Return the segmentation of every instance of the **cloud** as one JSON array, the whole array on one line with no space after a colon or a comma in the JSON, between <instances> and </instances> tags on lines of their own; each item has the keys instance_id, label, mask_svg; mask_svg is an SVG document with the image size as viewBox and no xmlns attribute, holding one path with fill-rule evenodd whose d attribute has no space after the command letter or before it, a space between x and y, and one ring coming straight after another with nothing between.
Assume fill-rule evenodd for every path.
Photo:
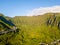
<instances>
[{"instance_id":1,"label":"cloud","mask_svg":"<svg viewBox=\"0 0 60 45\"><path fill-rule=\"evenodd\" d=\"M50 7L42 7L31 10L27 15L28 16L33 16L36 15L34 16L38 15L42 15L46 13L52 12L53 13L60 13L60 6L52 6Z\"/></svg>"}]
</instances>

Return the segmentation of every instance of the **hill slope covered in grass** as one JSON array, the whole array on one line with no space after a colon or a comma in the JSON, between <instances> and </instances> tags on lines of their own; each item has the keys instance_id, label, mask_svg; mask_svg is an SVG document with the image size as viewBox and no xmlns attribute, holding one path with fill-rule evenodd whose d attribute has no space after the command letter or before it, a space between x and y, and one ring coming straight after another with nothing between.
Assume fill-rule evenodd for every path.
<instances>
[{"instance_id":1,"label":"hill slope covered in grass","mask_svg":"<svg viewBox=\"0 0 60 45\"><path fill-rule=\"evenodd\" d=\"M40 41L41 42L45 42L48 43L55 40L60 39L59 33L60 35L60 30L58 28L57 23L55 26L51 27L51 25L47 26L46 23L48 18L51 17L52 17L52 20L54 20L53 17L54 13L48 13L43 15L37 16L30 16L32 17L28 16L17 16L13 18L13 22L15 23L17 27L21 29L20 32L21 33L22 32L23 37L23 41L26 41L22 43L25 45L25 44L28 45L32 45L30 44L34 45L32 44L37 45L38 45ZM59 16L60 18L60 13L56 13L55 15L57 19L56 18L57 22L60 21L59 18L60 20ZM54 22L54 24L55 24L55 23Z\"/></svg>"},{"instance_id":2,"label":"hill slope covered in grass","mask_svg":"<svg viewBox=\"0 0 60 45\"><path fill-rule=\"evenodd\" d=\"M39 15L39 16L15 16L15 17L11 18L11 21L19 28L19 33L16 33L13 35L13 33L8 33L8 34L2 35L0 36L0 40L1 40L0 44L4 45L4 44L10 44L10 45L39 45L40 42L43 42L43 43L50 43L50 42L54 42L56 40L60 39L60 36L59 35L60 35L60 29L58 28L58 24L60 20L60 13L56 13L54 14L54 13L48 13L43 15ZM51 24L47 25L47 22L48 20L53 20L51 21ZM53 15L55 15L56 16L56 19L55 22L53 23L54 20L54 16ZM8 35L8 36L5 36ZM12 35L13 35L13 36ZM3 39L2 38L3 38ZM5 39L6 38L6 39ZM7 38L8 38L8 39ZM7 41L7 42L6 42Z\"/></svg>"}]
</instances>

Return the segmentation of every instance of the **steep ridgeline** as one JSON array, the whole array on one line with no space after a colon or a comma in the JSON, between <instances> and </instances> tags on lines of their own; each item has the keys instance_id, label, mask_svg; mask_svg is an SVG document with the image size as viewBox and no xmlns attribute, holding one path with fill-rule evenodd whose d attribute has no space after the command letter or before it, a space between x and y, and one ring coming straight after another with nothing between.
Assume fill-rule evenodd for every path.
<instances>
[{"instance_id":1,"label":"steep ridgeline","mask_svg":"<svg viewBox=\"0 0 60 45\"><path fill-rule=\"evenodd\" d=\"M16 43L12 40L14 40L16 41L17 37L16 39L18 32L18 30L16 26L14 26L16 25L12 23L10 19L12 19L7 16L2 15L4 14L0 14L0 45L12 45L14 44L15 45ZM13 44L11 42L13 41L14 42Z\"/></svg>"},{"instance_id":2,"label":"steep ridgeline","mask_svg":"<svg viewBox=\"0 0 60 45\"><path fill-rule=\"evenodd\" d=\"M0 28L1 26L0 30L0 34L7 33L10 31L16 31L17 29L17 27L11 22L6 19L2 16L0 16Z\"/></svg>"}]
</instances>

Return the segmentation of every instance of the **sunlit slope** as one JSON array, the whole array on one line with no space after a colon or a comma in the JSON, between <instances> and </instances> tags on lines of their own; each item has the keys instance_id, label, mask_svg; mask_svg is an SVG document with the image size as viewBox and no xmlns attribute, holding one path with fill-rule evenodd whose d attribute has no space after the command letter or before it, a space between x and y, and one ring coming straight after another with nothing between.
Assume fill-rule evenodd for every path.
<instances>
[{"instance_id":1,"label":"sunlit slope","mask_svg":"<svg viewBox=\"0 0 60 45\"><path fill-rule=\"evenodd\" d=\"M59 18L60 17L60 13L55 13L57 14L51 13L47 13L47 14L36 16L18 16L14 17L14 18L13 22L17 25L25 25L23 24L30 25L34 25L32 26L37 25L45 25L45 24L47 20L47 18L52 17L52 15L55 15L59 21L58 17Z\"/></svg>"},{"instance_id":2,"label":"sunlit slope","mask_svg":"<svg viewBox=\"0 0 60 45\"><path fill-rule=\"evenodd\" d=\"M32 25L41 25L47 21L45 21L47 18L47 16L43 15L41 16L30 16L32 17L28 16L18 16L14 17L14 20L13 20L17 26L19 24L25 25L23 24Z\"/></svg>"},{"instance_id":3,"label":"sunlit slope","mask_svg":"<svg viewBox=\"0 0 60 45\"><path fill-rule=\"evenodd\" d=\"M48 13L43 15L39 15L39 16L17 16L13 18L13 20L12 21L15 23L16 26L21 29L20 31L21 31L20 33L22 33L23 36L22 38L23 38L23 41L26 41L27 42L26 45L31 45L32 44L32 45L34 44L37 45L39 42L50 42L55 40L60 39L59 33L60 34L60 31L57 26L53 26L53 27L49 26L46 25L47 18L52 17L52 15L55 15L56 17L59 22L58 17L60 17L60 13L56 13L54 14L54 13ZM24 42L23 44L25 44ZM52 19L53 20L53 19ZM23 33L22 33L23 32Z\"/></svg>"}]
</instances>

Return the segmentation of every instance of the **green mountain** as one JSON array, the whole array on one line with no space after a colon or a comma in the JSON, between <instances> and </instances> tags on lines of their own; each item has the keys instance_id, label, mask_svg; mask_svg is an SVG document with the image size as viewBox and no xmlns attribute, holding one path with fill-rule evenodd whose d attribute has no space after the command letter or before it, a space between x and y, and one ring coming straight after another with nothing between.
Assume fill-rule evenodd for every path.
<instances>
[{"instance_id":1,"label":"green mountain","mask_svg":"<svg viewBox=\"0 0 60 45\"><path fill-rule=\"evenodd\" d=\"M0 44L3 45L7 45L5 44L10 45L39 45L39 43L49 43L51 45L51 42L53 42L60 39L60 13L47 13L43 15L33 16L16 16L12 18L10 18L8 19L12 19L11 20L19 29L19 33L12 33L14 32L3 35L0 36ZM5 38L6 38L6 39L5 40Z\"/></svg>"}]
</instances>

